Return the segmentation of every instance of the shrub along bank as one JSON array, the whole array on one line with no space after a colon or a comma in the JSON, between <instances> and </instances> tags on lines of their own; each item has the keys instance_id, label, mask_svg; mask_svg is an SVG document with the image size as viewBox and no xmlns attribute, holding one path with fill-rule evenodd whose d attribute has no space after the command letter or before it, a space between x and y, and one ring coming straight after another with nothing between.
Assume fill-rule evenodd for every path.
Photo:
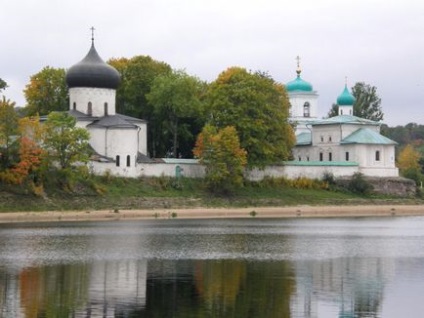
<instances>
[{"instance_id":1,"label":"shrub along bank","mask_svg":"<svg viewBox=\"0 0 424 318\"><path fill-rule=\"evenodd\" d=\"M99 177L85 176L75 180L65 187L61 187L61 180L52 176L45 184L43 193L35 194L25 187L0 184L0 212L21 211L50 211L116 209L160 209L194 207L244 207L267 206L320 205L371 204L419 204L424 203L419 196L409 197L390 196L373 193L368 186L363 184L366 180L356 180L352 183L344 183L335 182L329 177L322 181L312 180L304 178L294 180L267 178L260 182L245 182L243 186L235 190L230 194L211 193L206 189L203 180L183 178L179 180L167 177L130 179L107 176ZM367 191L355 191L359 189L367 189Z\"/></svg>"}]
</instances>

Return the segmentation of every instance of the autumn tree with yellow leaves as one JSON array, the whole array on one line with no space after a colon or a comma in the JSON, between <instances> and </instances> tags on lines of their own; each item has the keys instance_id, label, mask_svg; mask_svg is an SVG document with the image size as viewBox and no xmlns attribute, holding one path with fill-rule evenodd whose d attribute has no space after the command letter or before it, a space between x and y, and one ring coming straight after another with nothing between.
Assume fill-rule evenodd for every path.
<instances>
[{"instance_id":1,"label":"autumn tree with yellow leaves","mask_svg":"<svg viewBox=\"0 0 424 318\"><path fill-rule=\"evenodd\" d=\"M414 149L412 145L408 144L401 151L398 156L397 165L400 171L401 175L405 177L413 180L417 182L418 185L422 180L421 168L419 163L420 157L419 152Z\"/></svg>"},{"instance_id":2,"label":"autumn tree with yellow leaves","mask_svg":"<svg viewBox=\"0 0 424 318\"><path fill-rule=\"evenodd\" d=\"M217 128L210 125L206 125L197 139L195 147L193 151L195 156L200 159L200 163L204 165L206 170L205 182L209 190L216 193L230 193L236 188L242 185L244 168L247 163L247 152L241 148L236 129L232 125L218 130Z\"/></svg>"}]
</instances>

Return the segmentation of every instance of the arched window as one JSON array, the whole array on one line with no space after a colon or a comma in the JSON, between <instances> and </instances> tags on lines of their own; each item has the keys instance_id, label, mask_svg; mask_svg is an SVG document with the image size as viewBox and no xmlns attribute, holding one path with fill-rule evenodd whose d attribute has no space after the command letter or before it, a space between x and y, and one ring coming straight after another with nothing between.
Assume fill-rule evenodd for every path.
<instances>
[{"instance_id":1,"label":"arched window","mask_svg":"<svg viewBox=\"0 0 424 318\"><path fill-rule=\"evenodd\" d=\"M332 161L332 152L330 152L329 151L328 156L329 161Z\"/></svg>"},{"instance_id":2,"label":"arched window","mask_svg":"<svg viewBox=\"0 0 424 318\"><path fill-rule=\"evenodd\" d=\"M76 102L73 102L73 110L76 110Z\"/></svg>"},{"instance_id":3,"label":"arched window","mask_svg":"<svg viewBox=\"0 0 424 318\"><path fill-rule=\"evenodd\" d=\"M127 155L126 162L126 166L129 167L130 167L130 155Z\"/></svg>"},{"instance_id":4,"label":"arched window","mask_svg":"<svg viewBox=\"0 0 424 318\"><path fill-rule=\"evenodd\" d=\"M87 110L87 114L91 116L92 114L92 103L90 102L88 102Z\"/></svg>"},{"instance_id":5,"label":"arched window","mask_svg":"<svg viewBox=\"0 0 424 318\"><path fill-rule=\"evenodd\" d=\"M120 165L120 157L118 154L116 157L116 166L119 167Z\"/></svg>"},{"instance_id":6,"label":"arched window","mask_svg":"<svg viewBox=\"0 0 424 318\"><path fill-rule=\"evenodd\" d=\"M375 159L376 161L380 161L380 152L378 149L375 153Z\"/></svg>"},{"instance_id":7,"label":"arched window","mask_svg":"<svg viewBox=\"0 0 424 318\"><path fill-rule=\"evenodd\" d=\"M349 152L345 152L345 160L348 161L349 161Z\"/></svg>"},{"instance_id":8,"label":"arched window","mask_svg":"<svg viewBox=\"0 0 424 318\"><path fill-rule=\"evenodd\" d=\"M310 117L310 104L309 102L305 102L303 108L303 116L306 117Z\"/></svg>"},{"instance_id":9,"label":"arched window","mask_svg":"<svg viewBox=\"0 0 424 318\"><path fill-rule=\"evenodd\" d=\"M319 161L323 161L323 154L321 151L319 154Z\"/></svg>"},{"instance_id":10,"label":"arched window","mask_svg":"<svg viewBox=\"0 0 424 318\"><path fill-rule=\"evenodd\" d=\"M104 103L104 116L107 116L108 114L108 103Z\"/></svg>"}]
</instances>

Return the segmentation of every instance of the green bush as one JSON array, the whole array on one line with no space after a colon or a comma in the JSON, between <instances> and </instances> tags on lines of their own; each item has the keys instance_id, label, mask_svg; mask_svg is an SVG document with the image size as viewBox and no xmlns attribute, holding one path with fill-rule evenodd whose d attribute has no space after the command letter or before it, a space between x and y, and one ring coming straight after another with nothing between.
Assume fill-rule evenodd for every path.
<instances>
[{"instance_id":1,"label":"green bush","mask_svg":"<svg viewBox=\"0 0 424 318\"><path fill-rule=\"evenodd\" d=\"M354 193L363 194L369 194L373 191L373 186L364 178L363 174L356 172L352 177L348 184L348 190Z\"/></svg>"}]
</instances>

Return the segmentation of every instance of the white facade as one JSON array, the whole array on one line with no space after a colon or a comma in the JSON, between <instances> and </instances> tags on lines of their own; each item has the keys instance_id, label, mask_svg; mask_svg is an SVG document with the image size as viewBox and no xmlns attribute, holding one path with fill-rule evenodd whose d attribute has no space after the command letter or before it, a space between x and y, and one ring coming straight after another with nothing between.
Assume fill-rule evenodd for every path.
<instances>
[{"instance_id":1,"label":"white facade","mask_svg":"<svg viewBox=\"0 0 424 318\"><path fill-rule=\"evenodd\" d=\"M74 87L69 89L70 105L70 109L89 115L96 117L100 117L110 115L115 115L115 109L116 91L115 89L103 88L81 87Z\"/></svg>"},{"instance_id":2,"label":"white facade","mask_svg":"<svg viewBox=\"0 0 424 318\"><path fill-rule=\"evenodd\" d=\"M296 91L290 92L288 94L291 107L290 110L290 116L289 121L296 125L296 134L302 133L307 131L309 124L317 119L318 113L318 94L314 91L309 92L303 91Z\"/></svg>"}]
</instances>

